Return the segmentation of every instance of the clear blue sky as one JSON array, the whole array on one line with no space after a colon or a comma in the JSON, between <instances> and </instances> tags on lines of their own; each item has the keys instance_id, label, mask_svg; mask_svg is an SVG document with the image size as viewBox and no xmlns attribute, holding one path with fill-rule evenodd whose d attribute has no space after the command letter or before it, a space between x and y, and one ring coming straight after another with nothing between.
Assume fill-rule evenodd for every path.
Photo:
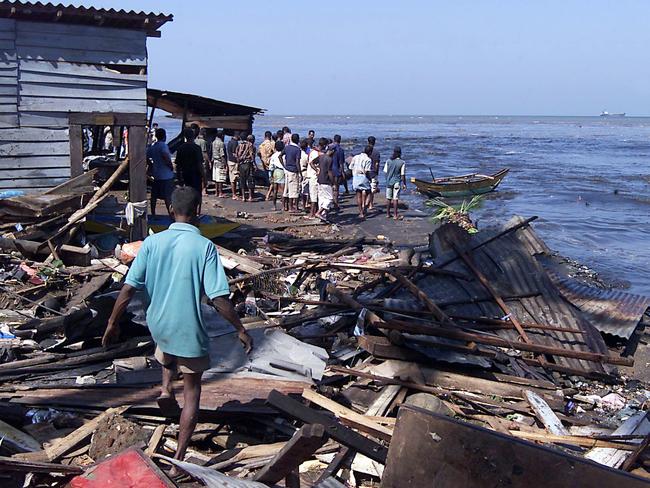
<instances>
[{"instance_id":1,"label":"clear blue sky","mask_svg":"<svg viewBox=\"0 0 650 488\"><path fill-rule=\"evenodd\" d=\"M469 0L439 1L332 0L325 2L248 0L244 2L209 0L99 0L72 3L77 4L172 13L175 20L162 28L162 38L149 40L150 86L193 93L266 108L271 114L501 114L524 115L594 115L603 110L639 115L650 113L650 1L599 1Z\"/></svg>"}]
</instances>

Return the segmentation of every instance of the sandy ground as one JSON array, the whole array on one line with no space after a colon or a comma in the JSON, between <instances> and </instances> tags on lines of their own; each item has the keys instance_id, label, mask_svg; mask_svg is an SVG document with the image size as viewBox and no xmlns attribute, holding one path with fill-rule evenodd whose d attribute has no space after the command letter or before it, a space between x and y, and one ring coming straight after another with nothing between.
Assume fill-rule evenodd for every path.
<instances>
[{"instance_id":1,"label":"sandy ground","mask_svg":"<svg viewBox=\"0 0 650 488\"><path fill-rule=\"evenodd\" d=\"M230 198L218 198L212 195L204 196L202 213L226 218L243 224L236 232L240 233L248 231L254 235L263 235L267 229L288 229L304 237L343 238L348 239L362 236L372 238L383 236L399 247L425 245L428 241L428 234L433 231L434 225L424 213L401 206L400 210L403 220L397 221L386 218L386 200L383 193L375 195L375 207L363 221L359 216L354 193L341 194L338 213L331 213L330 218L332 224L325 224L319 221L308 219L302 211L297 213L283 212L279 200L277 205L278 209L274 209L273 202L264 200L262 192L267 188L259 187L254 202L235 201Z\"/></svg>"}]
</instances>

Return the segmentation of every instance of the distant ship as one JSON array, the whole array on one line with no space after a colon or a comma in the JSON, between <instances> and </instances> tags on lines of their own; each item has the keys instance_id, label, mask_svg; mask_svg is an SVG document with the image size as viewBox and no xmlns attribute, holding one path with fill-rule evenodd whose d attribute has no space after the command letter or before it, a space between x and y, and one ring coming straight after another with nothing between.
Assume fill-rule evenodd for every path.
<instances>
[{"instance_id":1,"label":"distant ship","mask_svg":"<svg viewBox=\"0 0 650 488\"><path fill-rule=\"evenodd\" d=\"M606 111L602 111L600 115L602 117L625 117L626 115L626 113L610 113Z\"/></svg>"}]
</instances>

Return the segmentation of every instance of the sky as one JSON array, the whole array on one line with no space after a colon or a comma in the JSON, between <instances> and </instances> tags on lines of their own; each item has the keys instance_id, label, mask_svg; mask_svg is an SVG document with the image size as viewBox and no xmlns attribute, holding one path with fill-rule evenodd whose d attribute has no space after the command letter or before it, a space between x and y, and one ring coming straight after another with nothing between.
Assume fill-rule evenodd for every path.
<instances>
[{"instance_id":1,"label":"sky","mask_svg":"<svg viewBox=\"0 0 650 488\"><path fill-rule=\"evenodd\" d=\"M100 0L70 2L79 5L173 13L174 21L162 27L162 37L148 39L150 87L194 93L223 100L261 107L271 114L293 115L322 114L368 115L597 115L602 110L639 115L650 114L650 1L554 0L428 0L381 0L275 1L248 0L244 2L213 0Z\"/></svg>"}]
</instances>

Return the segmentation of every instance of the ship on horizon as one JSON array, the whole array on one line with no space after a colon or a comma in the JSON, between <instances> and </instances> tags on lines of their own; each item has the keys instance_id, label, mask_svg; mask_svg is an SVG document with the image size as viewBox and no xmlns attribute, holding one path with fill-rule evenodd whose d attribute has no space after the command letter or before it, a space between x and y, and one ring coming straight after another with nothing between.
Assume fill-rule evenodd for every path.
<instances>
[{"instance_id":1,"label":"ship on horizon","mask_svg":"<svg viewBox=\"0 0 650 488\"><path fill-rule=\"evenodd\" d=\"M625 112L621 113L610 113L607 111L602 111L600 115L602 117L625 117L626 115L626 113Z\"/></svg>"}]
</instances>

